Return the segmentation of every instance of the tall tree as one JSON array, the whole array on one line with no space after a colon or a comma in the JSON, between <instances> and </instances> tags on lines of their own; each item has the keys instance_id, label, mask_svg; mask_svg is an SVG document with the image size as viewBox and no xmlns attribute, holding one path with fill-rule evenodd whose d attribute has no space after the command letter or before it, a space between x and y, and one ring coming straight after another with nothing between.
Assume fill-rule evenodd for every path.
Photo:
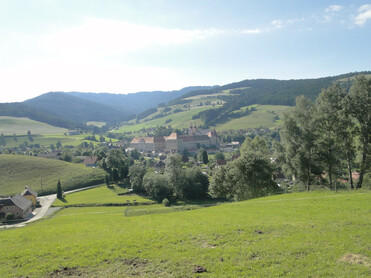
<instances>
[{"instance_id":1,"label":"tall tree","mask_svg":"<svg viewBox=\"0 0 371 278\"><path fill-rule=\"evenodd\" d=\"M319 160L318 151L316 147L316 142L315 127L312 115L313 110L312 107L313 103L308 99L303 96L296 97L296 106L292 112L284 115L284 121L283 128L281 132L281 136L284 148L286 159L285 158L286 163L285 167L289 173L297 179L305 184L308 191L310 190L310 184L314 179L317 176L321 174L321 169L319 166Z\"/></svg>"},{"instance_id":2,"label":"tall tree","mask_svg":"<svg viewBox=\"0 0 371 278\"><path fill-rule=\"evenodd\" d=\"M261 136L255 136L254 140L249 137L247 137L241 146L240 151L242 155L245 154L249 154L254 153L262 157L269 159L271 154L267 143L265 139L260 137Z\"/></svg>"},{"instance_id":3,"label":"tall tree","mask_svg":"<svg viewBox=\"0 0 371 278\"><path fill-rule=\"evenodd\" d=\"M322 91L316 100L313 118L313 122L315 125L316 142L320 157L325 166L330 186L333 186L334 174L339 172L338 166L340 165L339 155L341 151L340 147L340 143L338 139L338 134L340 129L344 128L339 120L342 110L342 101L345 97L345 93L338 83L337 83Z\"/></svg>"},{"instance_id":4,"label":"tall tree","mask_svg":"<svg viewBox=\"0 0 371 278\"><path fill-rule=\"evenodd\" d=\"M57 197L58 199L62 198L63 195L62 190L60 179L58 179L57 186Z\"/></svg>"},{"instance_id":5,"label":"tall tree","mask_svg":"<svg viewBox=\"0 0 371 278\"><path fill-rule=\"evenodd\" d=\"M206 164L209 162L208 155L207 151L205 149L202 153L202 161L205 165Z\"/></svg>"},{"instance_id":6,"label":"tall tree","mask_svg":"<svg viewBox=\"0 0 371 278\"><path fill-rule=\"evenodd\" d=\"M169 155L166 160L165 168L165 172L164 174L168 177L169 183L174 189L174 191L178 197L182 198L186 198L186 192L188 185L188 181L186 180L185 173L182 167L182 157L179 153L174 155Z\"/></svg>"},{"instance_id":7,"label":"tall tree","mask_svg":"<svg viewBox=\"0 0 371 278\"><path fill-rule=\"evenodd\" d=\"M146 167L141 165L134 165L129 167L129 173L128 175L130 179L130 183L132 188L134 192L141 192L145 191L143 184L143 178L146 173Z\"/></svg>"},{"instance_id":8,"label":"tall tree","mask_svg":"<svg viewBox=\"0 0 371 278\"><path fill-rule=\"evenodd\" d=\"M362 153L360 175L356 188L361 188L362 186L364 176L366 172L369 167L368 154L369 137L371 132L371 79L367 78L363 75L361 75L356 77L348 95L348 102L352 117L357 121L357 131L360 143L362 149Z\"/></svg>"}]
</instances>

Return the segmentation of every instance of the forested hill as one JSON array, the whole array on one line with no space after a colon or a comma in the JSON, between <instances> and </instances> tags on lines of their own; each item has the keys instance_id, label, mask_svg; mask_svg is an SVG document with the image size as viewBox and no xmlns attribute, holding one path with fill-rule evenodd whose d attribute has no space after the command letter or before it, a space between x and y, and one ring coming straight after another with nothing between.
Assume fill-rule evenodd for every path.
<instances>
[{"instance_id":1,"label":"forested hill","mask_svg":"<svg viewBox=\"0 0 371 278\"><path fill-rule=\"evenodd\" d=\"M36 121L44 122L53 126L61 127L69 129L79 128L83 127L83 125L74 121L69 120L65 118L50 111L46 111L42 109L35 109L35 108L23 103L0 103L0 116L26 117Z\"/></svg>"},{"instance_id":2,"label":"forested hill","mask_svg":"<svg viewBox=\"0 0 371 278\"><path fill-rule=\"evenodd\" d=\"M70 92L68 94L84 99L91 101L97 102L103 104L113 107L118 110L124 111L128 114L136 115L150 108L156 107L160 103L166 103L179 97L189 92L197 90L203 90L213 88L209 86L194 86L192 87L187 87L180 90L172 91L160 91L144 92L140 92L129 94L121 94L99 93L92 93Z\"/></svg>"},{"instance_id":3,"label":"forested hill","mask_svg":"<svg viewBox=\"0 0 371 278\"><path fill-rule=\"evenodd\" d=\"M264 79L246 80L217 87L205 90L199 90L187 93L180 97L179 99L200 95L218 94L228 92L232 96L241 96L238 100L234 98L234 101L239 102L243 101L244 105L259 104L286 105L295 105L295 98L300 95L304 95L308 98L314 100L321 90L328 87L335 81L342 81L343 86L348 89L351 84L351 78L361 73L349 73L336 76L313 79L287 80ZM230 102L230 97L224 95L225 100ZM364 74L370 74L371 72L360 72Z\"/></svg>"},{"instance_id":4,"label":"forested hill","mask_svg":"<svg viewBox=\"0 0 371 278\"><path fill-rule=\"evenodd\" d=\"M50 92L24 102L26 104L36 109L40 109L52 112L62 117L64 117L72 121L76 121L82 123L89 121L98 121L107 122L125 120L130 114L106 105L73 96L66 93L56 92Z\"/></svg>"}]
</instances>

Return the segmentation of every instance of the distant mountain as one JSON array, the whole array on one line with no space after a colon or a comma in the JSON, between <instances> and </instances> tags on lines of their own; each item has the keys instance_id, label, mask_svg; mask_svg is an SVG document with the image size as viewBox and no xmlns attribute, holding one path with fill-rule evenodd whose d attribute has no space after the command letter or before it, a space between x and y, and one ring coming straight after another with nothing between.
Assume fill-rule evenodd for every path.
<instances>
[{"instance_id":1,"label":"distant mountain","mask_svg":"<svg viewBox=\"0 0 371 278\"><path fill-rule=\"evenodd\" d=\"M150 108L156 107L159 103L166 103L192 91L209 89L214 87L208 86L195 86L191 87L187 87L180 90L172 91L163 91L141 92L129 94L121 94L99 93L92 93L70 92L67 94L87 100L92 101L110 106L120 111L124 111L128 114L136 115Z\"/></svg>"},{"instance_id":2,"label":"distant mountain","mask_svg":"<svg viewBox=\"0 0 371 278\"><path fill-rule=\"evenodd\" d=\"M36 109L40 109L55 113L56 114L72 121L83 123L90 121L101 121L105 122L120 121L126 120L130 115L130 113L125 112L110 106L100 103L77 97L67 93L59 92L50 92L24 102L27 105Z\"/></svg>"},{"instance_id":3,"label":"distant mountain","mask_svg":"<svg viewBox=\"0 0 371 278\"><path fill-rule=\"evenodd\" d=\"M340 80L346 89L350 87L352 78L359 73L350 73L336 76L313 79L289 80L259 79L242 81L221 86L203 86L187 87L177 91L165 91L140 92L126 95L122 94L70 92L50 92L20 103L8 103L0 104L0 115L7 116L25 117L60 127L69 128L82 127L88 121L99 121L113 123L123 122L133 118L144 111L150 111L161 103L173 105L190 102L184 98L194 96L215 94L225 105L212 113L204 112L197 116L204 119L205 126L229 117L236 116L230 114L242 107L254 104L294 105L296 96L303 95L314 100L321 90ZM368 70L362 74L371 74ZM206 120L208 114L211 121Z\"/></svg>"}]
</instances>

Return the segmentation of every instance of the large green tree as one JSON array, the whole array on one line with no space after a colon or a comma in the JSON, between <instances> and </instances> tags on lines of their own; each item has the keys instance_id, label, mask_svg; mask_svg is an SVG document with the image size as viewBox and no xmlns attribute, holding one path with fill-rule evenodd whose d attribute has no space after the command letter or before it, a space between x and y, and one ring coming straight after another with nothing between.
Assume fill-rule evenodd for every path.
<instances>
[{"instance_id":1,"label":"large green tree","mask_svg":"<svg viewBox=\"0 0 371 278\"><path fill-rule=\"evenodd\" d=\"M340 117L343 112L343 100L346 95L344 91L340 86L341 85L337 83L322 91L320 95L317 97L314 109L313 118L313 123L315 126L316 142L320 157L320 161L323 163L327 173L330 186L333 186L334 174L339 173L340 161L341 145L338 139L339 131L344 128L341 121L339 121Z\"/></svg>"},{"instance_id":2,"label":"large green tree","mask_svg":"<svg viewBox=\"0 0 371 278\"><path fill-rule=\"evenodd\" d=\"M278 189L278 185L272 180L273 168L270 162L266 159L257 154L251 153L242 155L241 157L216 170L213 177L210 187L210 191L213 197L241 200L264 196Z\"/></svg>"},{"instance_id":3,"label":"large green tree","mask_svg":"<svg viewBox=\"0 0 371 278\"><path fill-rule=\"evenodd\" d=\"M361 188L362 186L364 176L366 172L370 167L369 154L369 144L371 129L371 79L367 78L363 75L361 75L356 77L354 82L347 97L350 112L351 116L356 120L357 126L357 130L359 141L361 148L361 163L360 176L357 184L357 188Z\"/></svg>"},{"instance_id":4,"label":"large green tree","mask_svg":"<svg viewBox=\"0 0 371 278\"><path fill-rule=\"evenodd\" d=\"M285 164L286 173L291 175L306 185L307 190L310 190L310 185L316 176L320 175L322 171L320 165L318 149L316 143L315 123L313 121L313 103L308 99L303 96L296 97L296 106L292 112L284 115L284 122L281 134L283 149L285 156Z\"/></svg>"},{"instance_id":5,"label":"large green tree","mask_svg":"<svg viewBox=\"0 0 371 278\"><path fill-rule=\"evenodd\" d=\"M146 173L146 167L141 165L133 165L129 167L129 173L128 175L130 179L130 183L132 188L134 192L144 192L145 190L143 184L143 178Z\"/></svg>"}]
</instances>

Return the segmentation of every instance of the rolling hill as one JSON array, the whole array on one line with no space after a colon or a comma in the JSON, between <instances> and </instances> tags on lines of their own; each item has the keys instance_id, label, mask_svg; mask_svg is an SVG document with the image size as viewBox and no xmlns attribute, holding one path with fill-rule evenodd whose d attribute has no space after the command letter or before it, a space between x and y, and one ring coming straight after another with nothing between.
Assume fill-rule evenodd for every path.
<instances>
[{"instance_id":1,"label":"rolling hill","mask_svg":"<svg viewBox=\"0 0 371 278\"><path fill-rule=\"evenodd\" d=\"M208 89L213 87L207 86L196 86L192 87L187 87L180 90L172 91L162 91L144 92L140 92L128 94L120 94L98 93L91 93L69 92L68 94L87 100L96 102L110 106L116 109L133 115L138 114L150 108L156 107L159 103L167 103L170 101L182 96L182 95L195 90Z\"/></svg>"},{"instance_id":2,"label":"rolling hill","mask_svg":"<svg viewBox=\"0 0 371 278\"><path fill-rule=\"evenodd\" d=\"M23 190L25 185L29 186L40 194L55 193L58 179L61 180L63 190L69 190L100 183L104 181L105 173L103 170L96 168L95 169L86 167L80 164L74 164L58 160L27 156L17 155L6 155L2 154L0 157L0 196L4 196L4 197L19 193Z\"/></svg>"},{"instance_id":3,"label":"rolling hill","mask_svg":"<svg viewBox=\"0 0 371 278\"><path fill-rule=\"evenodd\" d=\"M89 121L104 121L102 122L122 121L126 119L130 114L124 111L121 111L110 106L97 102L84 99L62 92L50 92L24 102L35 109L41 109L52 112L62 117L82 123Z\"/></svg>"},{"instance_id":4,"label":"rolling hill","mask_svg":"<svg viewBox=\"0 0 371 278\"><path fill-rule=\"evenodd\" d=\"M67 131L67 129L55 127L44 123L28 119L28 118L11 117L5 116L0 116L0 133L3 133L5 135L12 135L15 133L18 135L25 135L29 130L33 134L44 134L63 133Z\"/></svg>"},{"instance_id":5,"label":"rolling hill","mask_svg":"<svg viewBox=\"0 0 371 278\"><path fill-rule=\"evenodd\" d=\"M230 129L265 127L271 128L281 125L280 116L282 112L289 111L289 107L294 105L296 97L300 95L304 95L308 98L314 100L323 89L328 87L335 82L341 82L342 86L347 90L349 89L353 79L359 73L350 73L337 76L313 79L291 80L276 80L268 79L246 80L204 90L196 90L185 94L177 99L172 101L163 109L148 110L149 114L142 118L137 117L137 121L128 123L135 126L124 126L118 131L131 131L167 124L177 128L184 128L192 121L205 128L215 127L219 130ZM179 109L183 110L188 110L188 112L181 112L186 115L182 123L174 112ZM254 105L258 105L260 111L256 111L257 108L249 109ZM195 114L195 109L200 107L199 112ZM368 74L371 72L362 72ZM192 115L191 119L188 115Z\"/></svg>"}]
</instances>

